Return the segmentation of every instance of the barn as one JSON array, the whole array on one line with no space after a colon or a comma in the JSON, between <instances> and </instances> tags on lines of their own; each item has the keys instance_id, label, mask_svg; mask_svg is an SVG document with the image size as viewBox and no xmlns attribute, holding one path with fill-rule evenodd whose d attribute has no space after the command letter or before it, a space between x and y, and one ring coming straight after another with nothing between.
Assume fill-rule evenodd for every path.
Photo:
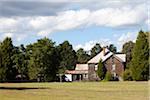
<instances>
[{"instance_id":1,"label":"barn","mask_svg":"<svg viewBox=\"0 0 150 100\"><path fill-rule=\"evenodd\" d=\"M122 80L122 76L121 78L123 71L124 73L125 68L126 56L125 54L115 54L108 49L109 48L104 47L102 51L94 57L87 62L87 64L76 64L76 66L75 70L66 70L66 75L70 75L71 79L71 81L79 81L83 80L84 82L84 80L93 81L99 80L99 79L96 73L99 61L102 60L102 62L107 72L110 72L114 78L116 78L120 80Z\"/></svg>"}]
</instances>

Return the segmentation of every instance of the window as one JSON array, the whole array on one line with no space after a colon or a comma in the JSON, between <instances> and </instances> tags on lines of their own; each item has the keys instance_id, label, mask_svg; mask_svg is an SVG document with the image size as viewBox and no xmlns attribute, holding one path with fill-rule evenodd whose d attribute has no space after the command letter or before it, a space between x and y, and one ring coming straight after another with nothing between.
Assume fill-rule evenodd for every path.
<instances>
[{"instance_id":1,"label":"window","mask_svg":"<svg viewBox=\"0 0 150 100\"><path fill-rule=\"evenodd\" d=\"M115 71L116 69L116 65L114 63L112 66L112 71Z\"/></svg>"},{"instance_id":2,"label":"window","mask_svg":"<svg viewBox=\"0 0 150 100\"><path fill-rule=\"evenodd\" d=\"M113 75L115 77L118 75L114 72Z\"/></svg>"}]
</instances>

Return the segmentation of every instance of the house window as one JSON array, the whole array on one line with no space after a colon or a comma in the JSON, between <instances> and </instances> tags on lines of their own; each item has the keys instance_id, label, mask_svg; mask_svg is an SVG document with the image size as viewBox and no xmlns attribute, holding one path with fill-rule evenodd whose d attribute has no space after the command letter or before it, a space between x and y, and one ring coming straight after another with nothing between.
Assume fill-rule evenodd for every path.
<instances>
[{"instance_id":1,"label":"house window","mask_svg":"<svg viewBox=\"0 0 150 100\"><path fill-rule=\"evenodd\" d=\"M116 65L114 63L112 66L112 71L115 71L116 69Z\"/></svg>"},{"instance_id":2,"label":"house window","mask_svg":"<svg viewBox=\"0 0 150 100\"><path fill-rule=\"evenodd\" d=\"M118 75L114 72L113 75L115 77Z\"/></svg>"}]
</instances>

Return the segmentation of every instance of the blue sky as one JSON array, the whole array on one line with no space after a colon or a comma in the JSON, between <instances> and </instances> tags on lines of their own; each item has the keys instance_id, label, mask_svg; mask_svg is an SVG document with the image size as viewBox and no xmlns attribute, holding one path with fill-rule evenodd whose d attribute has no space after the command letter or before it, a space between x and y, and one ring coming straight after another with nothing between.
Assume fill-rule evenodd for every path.
<instances>
[{"instance_id":1,"label":"blue sky","mask_svg":"<svg viewBox=\"0 0 150 100\"><path fill-rule=\"evenodd\" d=\"M125 42L130 41L130 40L135 41L137 34L141 29L145 31L150 31L148 30L150 20L149 15L149 2L146 0L123 0L125 1L119 0L87 0L86 2L83 0L69 1L71 0L56 0L55 2L51 0L14 0L10 1L6 0L4 1L0 1L0 42L6 37L12 37L14 44L16 45L33 43L38 39L45 37L49 38L56 42L56 44L62 43L64 40L68 40L73 46L75 50L76 50L82 47L86 50L90 50L96 43L100 43L103 46L111 44L111 43L117 46L119 52L121 50L122 46Z\"/></svg>"}]
</instances>

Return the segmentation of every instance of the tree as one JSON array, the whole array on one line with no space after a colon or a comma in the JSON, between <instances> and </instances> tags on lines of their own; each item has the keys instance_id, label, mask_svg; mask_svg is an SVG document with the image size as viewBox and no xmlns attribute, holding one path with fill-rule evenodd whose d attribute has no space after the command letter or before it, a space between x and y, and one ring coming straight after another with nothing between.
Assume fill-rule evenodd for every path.
<instances>
[{"instance_id":1,"label":"tree","mask_svg":"<svg viewBox=\"0 0 150 100\"><path fill-rule=\"evenodd\" d=\"M134 44L132 41L128 41L130 42L126 42L123 46L122 51L122 53L126 54L126 63L128 69L130 67L128 67L130 62L132 58L132 53L135 42Z\"/></svg>"},{"instance_id":2,"label":"tree","mask_svg":"<svg viewBox=\"0 0 150 100\"><path fill-rule=\"evenodd\" d=\"M131 64L130 63L132 74L133 80L138 80L136 81L144 80L148 80L149 72L149 64L148 60L149 56L149 45L147 35L142 31L140 31L137 38L135 45L133 49Z\"/></svg>"},{"instance_id":3,"label":"tree","mask_svg":"<svg viewBox=\"0 0 150 100\"><path fill-rule=\"evenodd\" d=\"M60 61L61 59L59 69L59 73L64 73L66 69L71 70L73 70L75 65L76 65L77 61L77 58L76 53L73 49L71 44L67 41L65 41L57 47L60 55Z\"/></svg>"},{"instance_id":4,"label":"tree","mask_svg":"<svg viewBox=\"0 0 150 100\"><path fill-rule=\"evenodd\" d=\"M2 60L1 65L0 72L1 76L0 74L1 77L1 80L6 81L11 81L15 79L16 73L16 68L13 67L13 62L12 58L13 54L13 46L11 38L7 38L9 37L5 38L3 42L1 44L1 56L2 54L1 62Z\"/></svg>"},{"instance_id":5,"label":"tree","mask_svg":"<svg viewBox=\"0 0 150 100\"><path fill-rule=\"evenodd\" d=\"M78 49L76 53L78 60L77 58L77 63L87 63L88 59L89 61L90 56L81 48L79 50Z\"/></svg>"},{"instance_id":6,"label":"tree","mask_svg":"<svg viewBox=\"0 0 150 100\"><path fill-rule=\"evenodd\" d=\"M26 55L26 50L24 46L25 45L20 45L20 47L14 47L13 54L13 58L12 56L13 60L14 66L17 70L17 74L22 76L19 78L23 79L21 78L26 78L27 80L28 75L28 71L27 64L28 66Z\"/></svg>"},{"instance_id":7,"label":"tree","mask_svg":"<svg viewBox=\"0 0 150 100\"><path fill-rule=\"evenodd\" d=\"M102 46L101 48L100 44L96 43L95 45L91 50L91 58L95 56L102 51Z\"/></svg>"},{"instance_id":8,"label":"tree","mask_svg":"<svg viewBox=\"0 0 150 100\"><path fill-rule=\"evenodd\" d=\"M108 48L111 52L116 53L117 52L117 48L113 45L115 44L110 44L108 47Z\"/></svg>"},{"instance_id":9,"label":"tree","mask_svg":"<svg viewBox=\"0 0 150 100\"><path fill-rule=\"evenodd\" d=\"M100 60L98 64L98 66L97 73L100 79L103 80L105 76L106 72L106 70L102 62L102 60Z\"/></svg>"},{"instance_id":10,"label":"tree","mask_svg":"<svg viewBox=\"0 0 150 100\"><path fill-rule=\"evenodd\" d=\"M55 80L56 76L56 73L58 69L57 67L59 63L58 58L57 60L58 56L58 55L54 45L55 43L50 40L46 38L45 38L38 40L36 43L28 45L27 48L27 54L28 54L30 59L29 60L29 67L28 65L29 77L31 79L39 79L45 81L50 81Z\"/></svg>"}]
</instances>

